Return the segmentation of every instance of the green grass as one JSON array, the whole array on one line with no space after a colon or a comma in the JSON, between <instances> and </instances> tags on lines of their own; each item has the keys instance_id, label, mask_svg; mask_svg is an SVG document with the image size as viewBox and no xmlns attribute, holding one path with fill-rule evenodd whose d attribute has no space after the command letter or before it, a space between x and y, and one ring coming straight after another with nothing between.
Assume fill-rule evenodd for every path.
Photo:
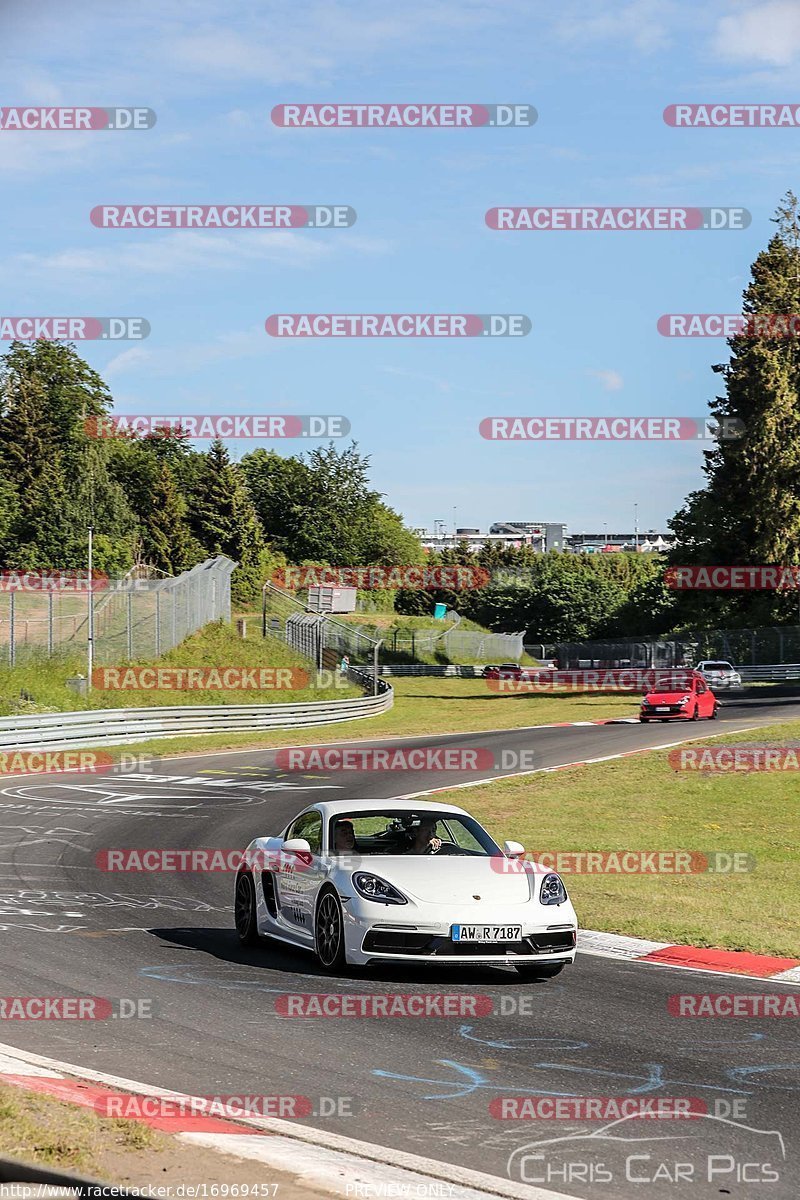
<instances>
[{"instance_id":1,"label":"green grass","mask_svg":"<svg viewBox=\"0 0 800 1200\"><path fill-rule=\"evenodd\" d=\"M143 1124L99 1117L90 1109L77 1108L46 1096L33 1094L0 1083L0 1155L73 1171L94 1172L97 1168L97 1160L105 1152L154 1151L169 1148L170 1142L168 1138Z\"/></svg>"},{"instance_id":2,"label":"green grass","mask_svg":"<svg viewBox=\"0 0 800 1200\"><path fill-rule=\"evenodd\" d=\"M86 671L85 656L51 659L35 657L12 669L0 669L0 715L24 715L38 712L169 705L287 703L344 699L363 694L355 685L316 687L313 673L308 686L294 689L190 690L110 690L95 688L87 695L79 695L67 686L66 679ZM231 625L220 622L206 627L157 660L133 659L132 665L157 665L163 667L267 667L308 669L308 662L277 639L260 637L260 627L249 624L247 639L240 639Z\"/></svg>"},{"instance_id":3,"label":"green grass","mask_svg":"<svg viewBox=\"0 0 800 1200\"><path fill-rule=\"evenodd\" d=\"M478 679L399 677L391 680L395 695L395 708L384 714L363 720L307 729L270 731L262 734L222 734L191 738L183 737L155 740L134 747L134 752L164 755L252 747L266 747L334 742L395 736L474 732L548 724L562 721L599 719L636 715L640 697L606 695L500 694L489 690L486 681Z\"/></svg>"},{"instance_id":4,"label":"green grass","mask_svg":"<svg viewBox=\"0 0 800 1200\"><path fill-rule=\"evenodd\" d=\"M436 796L467 807L497 838L521 841L528 851L641 850L740 851L755 857L756 869L747 874L637 875L566 875L566 882L582 926L658 940L800 958L800 819L797 778L774 772L705 776L672 770L667 751L654 751L624 759L498 782ZM789 723L714 739L711 744L798 744L800 723Z\"/></svg>"}]
</instances>

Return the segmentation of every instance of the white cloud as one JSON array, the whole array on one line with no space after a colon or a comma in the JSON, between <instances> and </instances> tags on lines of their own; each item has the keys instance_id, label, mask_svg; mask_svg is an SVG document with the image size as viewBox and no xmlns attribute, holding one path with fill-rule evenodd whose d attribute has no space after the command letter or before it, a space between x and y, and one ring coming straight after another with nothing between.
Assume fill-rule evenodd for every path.
<instances>
[{"instance_id":1,"label":"white cloud","mask_svg":"<svg viewBox=\"0 0 800 1200\"><path fill-rule=\"evenodd\" d=\"M230 270L244 266L255 260L272 262L282 266L307 268L337 252L337 246L293 231L247 231L241 237L221 235L217 231L199 232L186 230L148 240L119 243L114 241L114 232L109 230L109 242L101 248L68 249L47 255L27 254L18 255L17 262L27 269L103 276L127 271L153 275L177 274L193 270ZM369 239L361 239L354 248L363 250L371 245ZM330 238L347 237L346 231L331 233Z\"/></svg>"},{"instance_id":2,"label":"white cloud","mask_svg":"<svg viewBox=\"0 0 800 1200\"><path fill-rule=\"evenodd\" d=\"M782 66L790 64L800 53L800 4L795 0L768 0L768 2L749 7L723 17L718 22L713 44L714 49L724 57L737 60L755 60Z\"/></svg>"},{"instance_id":3,"label":"white cloud","mask_svg":"<svg viewBox=\"0 0 800 1200\"><path fill-rule=\"evenodd\" d=\"M587 374L599 380L602 386L603 390L609 392L621 390L624 382L621 374L614 370L608 369L590 369Z\"/></svg>"},{"instance_id":4,"label":"white cloud","mask_svg":"<svg viewBox=\"0 0 800 1200\"><path fill-rule=\"evenodd\" d=\"M626 4L611 4L604 1L601 5L581 3L555 22L555 32L561 38L574 44L590 44L603 41L628 42L643 53L650 53L667 45L670 40L667 25L668 6L660 0L631 0Z\"/></svg>"}]
</instances>

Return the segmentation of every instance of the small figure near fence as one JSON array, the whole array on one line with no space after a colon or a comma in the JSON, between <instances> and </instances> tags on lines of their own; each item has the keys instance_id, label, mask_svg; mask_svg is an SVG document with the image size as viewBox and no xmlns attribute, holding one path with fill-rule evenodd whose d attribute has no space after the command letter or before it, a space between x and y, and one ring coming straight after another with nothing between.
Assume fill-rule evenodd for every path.
<instances>
[{"instance_id":1,"label":"small figure near fence","mask_svg":"<svg viewBox=\"0 0 800 1200\"><path fill-rule=\"evenodd\" d=\"M348 673L350 665L349 655L344 654L341 661L340 666L340 674L344 677L346 677Z\"/></svg>"}]
</instances>

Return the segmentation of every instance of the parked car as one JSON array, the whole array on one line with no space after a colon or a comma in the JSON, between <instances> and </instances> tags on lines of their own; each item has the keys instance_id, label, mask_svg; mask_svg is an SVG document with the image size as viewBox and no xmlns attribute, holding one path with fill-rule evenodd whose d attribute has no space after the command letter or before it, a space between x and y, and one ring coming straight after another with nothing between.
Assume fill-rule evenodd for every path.
<instances>
[{"instance_id":1,"label":"parked car","mask_svg":"<svg viewBox=\"0 0 800 1200\"><path fill-rule=\"evenodd\" d=\"M717 719L719 704L713 692L702 675L698 671L694 670L681 678L677 671L675 681L658 685L658 690L648 692L643 698L639 720L644 723L653 720L684 720Z\"/></svg>"},{"instance_id":2,"label":"parked car","mask_svg":"<svg viewBox=\"0 0 800 1200\"><path fill-rule=\"evenodd\" d=\"M718 688L741 686L742 679L740 674L730 662L719 660L703 660L697 664L696 669L705 679L709 685Z\"/></svg>"}]
</instances>

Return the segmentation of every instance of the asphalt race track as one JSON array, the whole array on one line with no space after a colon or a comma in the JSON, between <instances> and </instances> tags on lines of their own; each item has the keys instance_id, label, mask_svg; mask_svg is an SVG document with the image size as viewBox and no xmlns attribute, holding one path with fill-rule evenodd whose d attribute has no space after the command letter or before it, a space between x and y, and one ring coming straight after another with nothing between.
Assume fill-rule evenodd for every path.
<instances>
[{"instance_id":1,"label":"asphalt race track","mask_svg":"<svg viewBox=\"0 0 800 1200\"><path fill-rule=\"evenodd\" d=\"M522 984L514 971L382 968L335 981L318 974L310 957L272 947L242 953L232 930L230 874L106 874L95 867L95 854L112 847L241 848L255 835L277 832L295 812L321 795L386 798L464 781L466 774L358 773L308 776L277 770L273 751L259 750L157 761L148 775L5 778L0 794L0 967L3 996L87 995L153 999L152 1019L69 1022L3 1021L0 1040L56 1059L192 1094L309 1094L318 1114L322 1098L348 1097L354 1115L303 1118L340 1133L584 1197L793 1197L800 1193L800 1048L792 1019L687 1020L668 1016L667 998L676 992L797 993L792 987L583 956L557 979L540 985ZM677 730L671 725L620 724L405 739L403 745L479 745L499 751L532 748L539 768L799 717L800 700L762 696L727 702L719 721ZM475 992L493 997L495 1015L470 1019L290 1019L275 1014L276 996L296 992ZM610 1126L578 1121L501 1121L488 1114L496 1096L689 1097L705 1100L709 1115L692 1121L634 1120ZM349 728L343 740L369 735L367 724Z\"/></svg>"}]
</instances>

